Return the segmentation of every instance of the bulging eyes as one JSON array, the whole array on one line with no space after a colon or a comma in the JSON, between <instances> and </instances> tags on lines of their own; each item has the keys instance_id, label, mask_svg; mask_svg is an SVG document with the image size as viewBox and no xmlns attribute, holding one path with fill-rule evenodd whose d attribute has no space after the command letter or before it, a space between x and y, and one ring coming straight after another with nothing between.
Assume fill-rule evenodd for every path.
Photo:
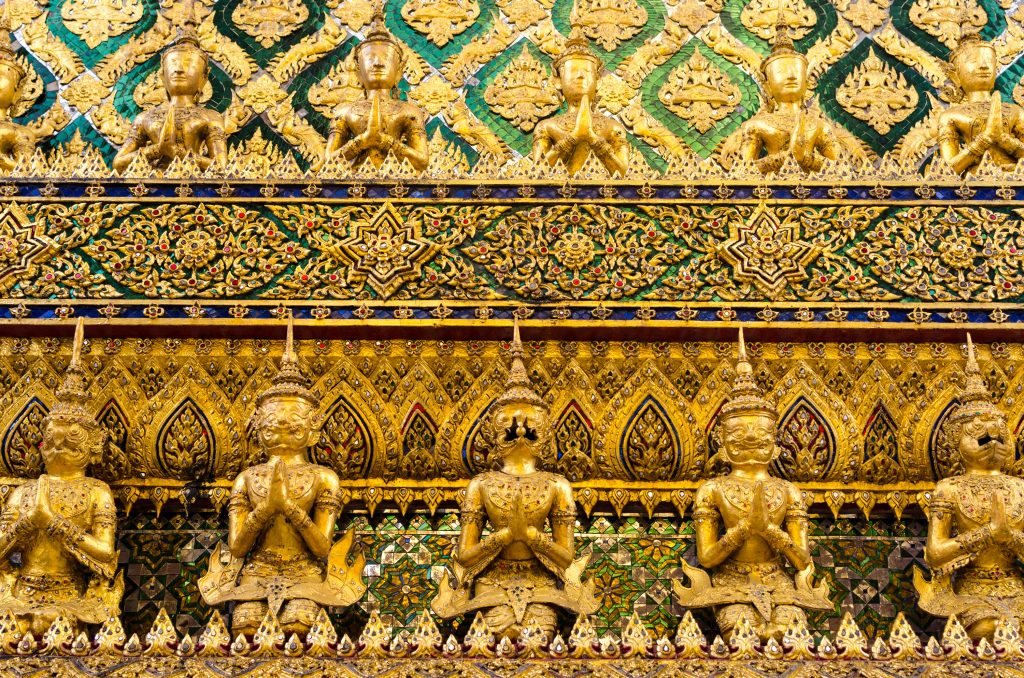
<instances>
[{"instance_id":1,"label":"bulging eyes","mask_svg":"<svg viewBox=\"0 0 1024 678\"><path fill-rule=\"evenodd\" d=\"M505 431L504 440L507 442L514 442L520 438L518 430L520 426L516 418L513 418L510 426ZM538 437L536 429L529 426L528 420L524 418L522 425L524 432L522 438L531 441L536 441Z\"/></svg>"}]
</instances>

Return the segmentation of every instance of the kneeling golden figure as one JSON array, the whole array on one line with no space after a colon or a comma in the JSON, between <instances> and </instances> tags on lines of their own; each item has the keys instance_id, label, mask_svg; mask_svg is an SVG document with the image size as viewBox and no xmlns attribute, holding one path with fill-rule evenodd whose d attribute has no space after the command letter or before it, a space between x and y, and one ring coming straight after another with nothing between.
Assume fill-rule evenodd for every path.
<instances>
[{"instance_id":1,"label":"kneeling golden figure","mask_svg":"<svg viewBox=\"0 0 1024 678\"><path fill-rule=\"evenodd\" d=\"M974 640L993 637L999 617L1019 628L1024 616L1024 569L1019 561L1024 557L1024 480L1004 474L1002 469L1012 457L1014 447L1005 415L991 400L982 380L969 335L965 385L957 408L948 419L942 432L950 447L958 448L965 473L938 481L929 506L929 527L924 556L933 577L928 582L919 569L915 569L915 584L920 596L919 607L929 613L942 618L956 615Z\"/></svg>"},{"instance_id":2,"label":"kneeling golden figure","mask_svg":"<svg viewBox=\"0 0 1024 678\"><path fill-rule=\"evenodd\" d=\"M201 106L198 102L209 75L209 57L201 47L194 26L194 17L190 16L185 28L175 42L165 49L161 57L161 69L162 81L168 97L168 102L141 113L133 123L125 142L113 160L113 169L119 173L124 171L140 153L154 168L165 169L176 159L191 154L200 168L205 169L215 163L223 167L226 163L227 149L223 117L214 110Z\"/></svg>"},{"instance_id":3,"label":"kneeling golden figure","mask_svg":"<svg viewBox=\"0 0 1024 678\"><path fill-rule=\"evenodd\" d=\"M355 533L351 530L333 544L335 526L340 510L339 479L333 470L307 461L307 449L316 443L319 432L316 410L318 400L308 388L293 349L292 326L289 319L288 338L279 373L274 377L272 386L258 397L249 430L269 461L245 469L234 482L229 502L229 525L227 549L222 542L210 557L208 572L199 580L199 588L206 604L217 605L229 601L239 601L232 614L232 633L254 634L269 610L276 613L284 632L304 634L314 622L321 606L347 606L357 601L367 589L361 577L365 559L360 554L348 562Z\"/></svg>"},{"instance_id":4,"label":"kneeling golden figure","mask_svg":"<svg viewBox=\"0 0 1024 678\"><path fill-rule=\"evenodd\" d=\"M693 509L698 562L712 571L711 576L683 561L681 567L691 582L691 588L673 581L677 601L686 608L712 607L722 635L727 640L743 618L763 641L773 637L780 640L788 627L806 622L805 609L833 610L826 583L812 587L813 565L808 548L807 513L800 490L790 482L770 475L769 466L779 451L775 441L777 414L773 405L763 398L747 361L741 329L736 376L730 400L723 406L719 417L722 434L721 451L732 470L727 476L708 480L698 488ZM786 567L796 568L795 577Z\"/></svg>"},{"instance_id":5,"label":"kneeling golden figure","mask_svg":"<svg viewBox=\"0 0 1024 678\"><path fill-rule=\"evenodd\" d=\"M115 546L116 514L112 493L105 482L86 476L87 465L100 460L107 433L87 410L86 374L80 355L83 338L83 320L78 320L73 354L55 406L46 419L41 449L47 472L15 489L0 515L0 612L11 611L24 629L39 637L61 613L75 625L100 623L118 614L124 587L122 575L117 572L118 551ZM21 567L14 567L7 558L16 551L21 555Z\"/></svg>"},{"instance_id":6,"label":"kneeling golden figure","mask_svg":"<svg viewBox=\"0 0 1024 678\"><path fill-rule=\"evenodd\" d=\"M505 391L492 406L482 433L502 462L502 469L479 474L471 480L461 510L462 529L454 556L454 574L443 578L430 608L444 619L485 609L485 621L493 633L515 639L527 627L536 626L550 637L556 626L555 606L580 614L591 614L599 608L591 582L581 583L581 575L590 555L575 559L574 535L576 514L571 485L564 476L537 470L538 461L551 441L552 434L547 405L531 387L522 358L523 354L517 324L511 350L513 361ZM490 522L491 534L483 536L484 525ZM550 537L544 527L549 522L551 527Z\"/></svg>"}]
</instances>

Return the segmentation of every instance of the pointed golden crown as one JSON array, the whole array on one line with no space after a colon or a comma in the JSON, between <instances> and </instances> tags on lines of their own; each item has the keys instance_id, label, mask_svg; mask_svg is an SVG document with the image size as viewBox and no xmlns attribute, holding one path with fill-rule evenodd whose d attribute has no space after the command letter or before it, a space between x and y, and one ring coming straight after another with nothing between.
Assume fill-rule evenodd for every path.
<instances>
[{"instance_id":1,"label":"pointed golden crown","mask_svg":"<svg viewBox=\"0 0 1024 678\"><path fill-rule=\"evenodd\" d=\"M969 47L977 45L984 45L989 47L995 49L992 45L984 40L981 35L981 29L973 24L972 20L972 14L968 6L963 6L961 14L960 23L962 34L956 46L950 51L949 60L949 64L954 64L961 53Z\"/></svg>"},{"instance_id":2,"label":"pointed golden crown","mask_svg":"<svg viewBox=\"0 0 1024 678\"><path fill-rule=\"evenodd\" d=\"M573 58L584 58L592 60L599 71L603 67L603 60L591 49L589 40L585 35L582 26L576 18L573 18L571 26L570 34L566 42L564 51L554 60L552 66L556 74L564 62Z\"/></svg>"},{"instance_id":3,"label":"pointed golden crown","mask_svg":"<svg viewBox=\"0 0 1024 678\"><path fill-rule=\"evenodd\" d=\"M302 371L294 349L293 326L293 318L289 312L285 348L282 356L278 373L272 379L272 386L260 393L256 400L257 409L267 401L280 397L297 397L305 400L315 407L319 404L318 397L308 388L309 382Z\"/></svg>"},{"instance_id":4,"label":"pointed golden crown","mask_svg":"<svg viewBox=\"0 0 1024 678\"><path fill-rule=\"evenodd\" d=\"M785 20L785 12L784 7L780 4L777 14L774 36L772 42L770 54L762 61L761 67L762 75L766 75L768 65L775 59L785 56L796 56L803 59L806 63L807 59L805 55L797 51L788 26Z\"/></svg>"},{"instance_id":5,"label":"pointed golden crown","mask_svg":"<svg viewBox=\"0 0 1024 678\"><path fill-rule=\"evenodd\" d=\"M178 27L177 36L173 42L166 48L161 56L161 61L170 53L181 50L193 50L202 55L205 63L209 65L209 56L201 46L198 31L198 21L196 17L194 0L188 0L186 12L182 25Z\"/></svg>"},{"instance_id":6,"label":"pointed golden crown","mask_svg":"<svg viewBox=\"0 0 1024 678\"><path fill-rule=\"evenodd\" d=\"M385 20L385 16L382 4L378 4L375 9L371 22L365 38L356 48L357 53L362 48L374 42L384 42L393 45L404 60L404 51L399 42L395 37L387 28Z\"/></svg>"},{"instance_id":7,"label":"pointed golden crown","mask_svg":"<svg viewBox=\"0 0 1024 678\"><path fill-rule=\"evenodd\" d=\"M965 381L960 390L959 403L948 419L949 423L954 425L962 423L982 414L993 414L1004 419L1006 414L992 402L990 394L984 383L976 358L975 349L969 332L967 338L967 362L965 366Z\"/></svg>"},{"instance_id":8,"label":"pointed golden crown","mask_svg":"<svg viewBox=\"0 0 1024 678\"><path fill-rule=\"evenodd\" d=\"M777 420L778 415L774 405L763 396L762 391L753 376L752 368L747 358L742 326L739 331L739 340L738 357L736 365L736 376L731 391L729 400L722 406L719 417L720 422L732 417L750 415L761 415Z\"/></svg>"},{"instance_id":9,"label":"pointed golden crown","mask_svg":"<svg viewBox=\"0 0 1024 678\"><path fill-rule=\"evenodd\" d=\"M57 419L80 424L87 427L96 428L99 424L88 408L89 396L87 374L82 362L81 354L84 341L84 318L78 318L74 335L72 357L67 368L62 382L56 393L57 401L49 413L47 419Z\"/></svg>"},{"instance_id":10,"label":"pointed golden crown","mask_svg":"<svg viewBox=\"0 0 1024 678\"><path fill-rule=\"evenodd\" d=\"M497 398L492 406L495 410L499 407L512 403L533 405L548 410L547 404L533 388L523 361L524 352L519 332L518 319L514 318L513 338L510 348L512 363L503 393Z\"/></svg>"},{"instance_id":11,"label":"pointed golden crown","mask_svg":"<svg viewBox=\"0 0 1024 678\"><path fill-rule=\"evenodd\" d=\"M11 30L11 23L9 13L9 0L4 2L2 13L0 13L0 34L7 34L7 40L0 39L0 62L16 71L19 75L19 82L25 77L26 71L18 61L15 54L15 42Z\"/></svg>"}]
</instances>

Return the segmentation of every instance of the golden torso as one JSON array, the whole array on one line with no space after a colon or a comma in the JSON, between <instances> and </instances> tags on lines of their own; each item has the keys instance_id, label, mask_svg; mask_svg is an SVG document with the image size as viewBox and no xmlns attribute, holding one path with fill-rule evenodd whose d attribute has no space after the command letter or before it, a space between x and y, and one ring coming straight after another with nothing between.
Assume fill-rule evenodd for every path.
<instances>
[{"instance_id":1,"label":"golden torso","mask_svg":"<svg viewBox=\"0 0 1024 678\"><path fill-rule=\"evenodd\" d=\"M746 134L761 141L765 155L772 155L789 150L792 135L797 123L796 115L776 111L770 112L761 111L746 123ZM828 130L828 124L818 116L804 112L806 129L806 135L808 139L815 139L815 146L821 143L825 134Z\"/></svg>"},{"instance_id":2,"label":"golden torso","mask_svg":"<svg viewBox=\"0 0 1024 678\"><path fill-rule=\"evenodd\" d=\"M943 128L955 130L962 146L969 144L984 131L990 107L988 100L983 102L965 102L952 106L941 115L940 124ZM1004 102L1001 108L1004 133L1020 140L1022 124L1022 109L1017 105ZM1014 166L1018 160L997 145L993 145L987 150L997 165Z\"/></svg>"},{"instance_id":3,"label":"golden torso","mask_svg":"<svg viewBox=\"0 0 1024 678\"><path fill-rule=\"evenodd\" d=\"M558 476L551 473L539 471L527 475L517 476L498 471L482 473L478 478L484 508L493 530L499 530L508 526L515 497L521 492L525 517L528 524L541 531L549 514L554 510L557 494ZM502 557L513 560L523 560L533 558L533 554L529 547L519 542L507 545L502 552Z\"/></svg>"},{"instance_id":4,"label":"golden torso","mask_svg":"<svg viewBox=\"0 0 1024 678\"><path fill-rule=\"evenodd\" d=\"M84 477L66 480L51 476L49 480L49 501L54 514L63 517L85 532L90 530L100 503L106 501L101 490L103 483L93 478ZM36 530L22 549L22 574L30 576L51 575L84 575L84 568L53 538L43 530ZM20 497L14 497L11 501L17 501L20 515L29 515L35 506L38 481L34 480L25 484L20 490Z\"/></svg>"},{"instance_id":5,"label":"golden torso","mask_svg":"<svg viewBox=\"0 0 1024 678\"><path fill-rule=\"evenodd\" d=\"M324 467L306 462L285 464L289 499L306 513L311 513L314 505L322 490ZM252 550L256 552L267 550L282 553L307 553L308 548L298 531L281 513L271 518ZM251 504L255 506L266 501L270 485L272 467L268 464L261 464L248 468L243 472L245 480L245 491Z\"/></svg>"},{"instance_id":6,"label":"golden torso","mask_svg":"<svg viewBox=\"0 0 1024 678\"><path fill-rule=\"evenodd\" d=\"M965 474L947 479L940 483L936 490L952 501L955 534L962 534L987 525L991 522L992 498L997 494L1001 496L1005 505L1007 522L1013 530L1024 530L1024 479L1002 474L996 475ZM1015 567L1016 557L1000 545L991 545L979 552L971 565L984 569L996 567L1005 568Z\"/></svg>"},{"instance_id":7,"label":"golden torso","mask_svg":"<svg viewBox=\"0 0 1024 678\"><path fill-rule=\"evenodd\" d=\"M564 140L571 137L576 126L578 112L572 111L554 116L536 125L535 136L540 139L548 138L554 146ZM603 141L610 144L617 145L625 140L625 128L617 121L593 110L591 122L592 127L596 135ZM590 145L585 143L577 143L569 153L560 154L560 158L570 171L576 171L584 164L591 151Z\"/></svg>"},{"instance_id":8,"label":"golden torso","mask_svg":"<svg viewBox=\"0 0 1024 678\"><path fill-rule=\"evenodd\" d=\"M383 96L380 102L381 117L383 124L383 132L398 141L407 142L410 135L421 127L419 109L409 102ZM361 99L342 108L338 117L348 131L351 137L356 137L366 132L369 126L371 103L368 99ZM380 166L387 156L384 149L371 148L362 152L353 164L357 165L369 159L376 166Z\"/></svg>"},{"instance_id":9,"label":"golden torso","mask_svg":"<svg viewBox=\"0 0 1024 678\"><path fill-rule=\"evenodd\" d=\"M763 483L765 502L771 524L782 527L795 487L787 481L769 476L757 480L733 475L729 475L707 481L711 488L714 505L721 517L724 530L733 527L750 514L754 489L757 482ZM748 563L759 563L777 558L775 550L759 535L750 535L727 560Z\"/></svg>"},{"instance_id":10,"label":"golden torso","mask_svg":"<svg viewBox=\"0 0 1024 678\"><path fill-rule=\"evenodd\" d=\"M221 117L217 112L198 105L181 106L174 109L175 157L180 157L188 153L198 156L205 156L209 154L206 144L207 140L215 129L220 130L223 124ZM141 113L136 122L143 137L144 145L156 145L160 143L161 132L167 116L168 103ZM165 164L175 159L163 157L160 161Z\"/></svg>"}]
</instances>

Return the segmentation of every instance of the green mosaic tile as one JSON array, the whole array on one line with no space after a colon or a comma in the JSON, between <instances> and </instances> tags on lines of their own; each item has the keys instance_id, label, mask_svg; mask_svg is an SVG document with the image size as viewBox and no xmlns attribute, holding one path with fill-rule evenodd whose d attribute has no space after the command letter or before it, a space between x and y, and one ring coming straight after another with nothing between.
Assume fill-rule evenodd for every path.
<instances>
[{"instance_id":1,"label":"green mosaic tile","mask_svg":"<svg viewBox=\"0 0 1024 678\"><path fill-rule=\"evenodd\" d=\"M224 36L241 46L247 54L261 66L266 66L277 56L285 53L293 46L305 38L317 32L324 25L326 9L324 5L314 0L302 0L308 14L305 20L290 34L268 46L264 46L252 36L242 30L233 22L232 15L242 0L225 0L227 1L214 3L214 23Z\"/></svg>"},{"instance_id":2,"label":"green mosaic tile","mask_svg":"<svg viewBox=\"0 0 1024 678\"><path fill-rule=\"evenodd\" d=\"M705 158L709 157L721 141L737 130L743 122L752 117L759 107L758 87L755 80L735 65L717 54L700 39L692 39L681 50L644 80L641 89L641 95L644 108L676 135L683 139L696 153ZM688 61L696 49L728 77L740 89L741 99L737 106L726 117L702 135L686 121L669 110L659 99L658 92L675 69Z\"/></svg>"},{"instance_id":3,"label":"green mosaic tile","mask_svg":"<svg viewBox=\"0 0 1024 678\"><path fill-rule=\"evenodd\" d=\"M532 147L533 134L526 134L509 121L493 112L483 97L488 86L507 68L508 64L520 55L525 45L532 56L540 61L550 73L551 69L551 59L532 43L526 40L515 43L485 65L476 75L479 84L465 87L465 102L472 112L515 151L521 155L528 155ZM565 108L564 102L555 114L564 112Z\"/></svg>"},{"instance_id":4,"label":"green mosaic tile","mask_svg":"<svg viewBox=\"0 0 1024 678\"><path fill-rule=\"evenodd\" d=\"M143 7L142 17L132 28L119 36L107 39L94 48L90 48L79 36L71 32L63 22L61 15L64 6L68 0L55 0L49 5L45 23L53 35L66 44L82 61L89 68L94 67L133 38L141 35L150 30L155 23L159 8L158 0L140 0Z\"/></svg>"},{"instance_id":5,"label":"green mosaic tile","mask_svg":"<svg viewBox=\"0 0 1024 678\"><path fill-rule=\"evenodd\" d=\"M308 102L309 89L327 76L330 70L337 64L345 60L359 41L354 37L346 40L340 45L329 52L321 59L302 71L293 78L287 89L293 97L293 105L297 113L313 126L318 132L326 138L330 132L331 119L323 115Z\"/></svg>"},{"instance_id":6,"label":"green mosaic tile","mask_svg":"<svg viewBox=\"0 0 1024 678\"><path fill-rule=\"evenodd\" d=\"M657 0L637 0L637 4L641 6L647 13L647 21L635 36L620 43L612 50L606 50L601 44L591 41L591 48L603 59L605 68L612 70L626 58L635 52L645 41L661 32L665 25L666 9L664 3ZM556 0L552 12L552 20L557 30L567 37L571 29L570 16L576 0Z\"/></svg>"},{"instance_id":7,"label":"green mosaic tile","mask_svg":"<svg viewBox=\"0 0 1024 678\"><path fill-rule=\"evenodd\" d=\"M439 47L406 23L401 14L401 9L406 0L390 0L385 6L385 23L394 34L413 49L432 66L439 69L447 59L457 54L473 39L489 31L499 11L493 0L477 0L480 10L480 14L474 23L463 32L454 36L444 47Z\"/></svg>"},{"instance_id":8,"label":"green mosaic tile","mask_svg":"<svg viewBox=\"0 0 1024 678\"><path fill-rule=\"evenodd\" d=\"M770 51L770 42L763 39L748 30L741 21L741 14L743 10L752 0L727 0L720 15L722 23L733 35L762 55L767 55ZM827 37L836 27L838 23L838 17L834 7L826 0L805 0L807 5L816 14L816 21L814 26L806 35L795 41L795 45L798 50L804 53L812 46Z\"/></svg>"},{"instance_id":9,"label":"green mosaic tile","mask_svg":"<svg viewBox=\"0 0 1024 678\"><path fill-rule=\"evenodd\" d=\"M934 36L916 26L910 19L911 10L917 0L894 0L890 8L890 13L892 21L896 28L913 42L931 54L941 59L948 59L949 49ZM989 18L981 33L982 39L991 40L1000 35L1006 30L1005 10L994 0L978 0L978 4L983 8Z\"/></svg>"}]
</instances>

